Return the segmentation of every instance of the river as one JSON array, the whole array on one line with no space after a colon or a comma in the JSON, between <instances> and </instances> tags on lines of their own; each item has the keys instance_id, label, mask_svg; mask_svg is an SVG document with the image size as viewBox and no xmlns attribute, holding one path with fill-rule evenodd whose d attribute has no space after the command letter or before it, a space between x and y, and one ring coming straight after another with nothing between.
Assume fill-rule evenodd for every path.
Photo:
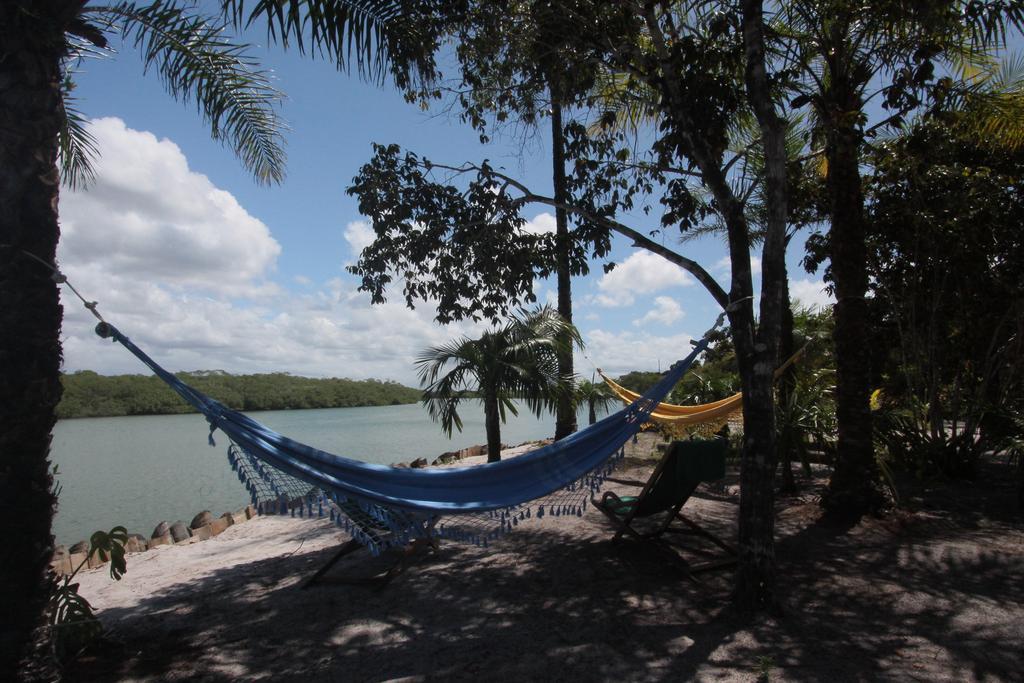
<instances>
[{"instance_id":1,"label":"river","mask_svg":"<svg viewBox=\"0 0 1024 683\"><path fill-rule=\"evenodd\" d=\"M93 531L119 525L148 537L159 522L181 520L188 524L197 512L208 509L216 516L248 504L247 494L226 460L227 437L215 431L216 448L207 443L208 425L201 415L164 415L63 420L56 425L50 458L58 467L57 479L61 487L54 531L58 543L68 545L88 538ZM322 450L365 461L387 464L424 457L431 461L444 452L486 442L482 409L477 402L468 402L460 409L465 429L449 440L421 405L258 412L250 415L278 432ZM511 445L552 436L554 419L548 414L537 420L524 409L502 427L502 442ZM580 425L586 425L585 409L580 416Z\"/></svg>"}]
</instances>

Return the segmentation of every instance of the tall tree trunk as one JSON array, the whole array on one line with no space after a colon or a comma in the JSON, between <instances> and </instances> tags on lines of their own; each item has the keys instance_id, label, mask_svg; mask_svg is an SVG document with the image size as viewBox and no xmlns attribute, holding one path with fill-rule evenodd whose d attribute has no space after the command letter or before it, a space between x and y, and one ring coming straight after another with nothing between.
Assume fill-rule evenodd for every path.
<instances>
[{"instance_id":1,"label":"tall tree trunk","mask_svg":"<svg viewBox=\"0 0 1024 683\"><path fill-rule=\"evenodd\" d=\"M597 422L596 401L590 400L588 403L588 422L591 426Z\"/></svg>"},{"instance_id":2,"label":"tall tree trunk","mask_svg":"<svg viewBox=\"0 0 1024 683\"><path fill-rule=\"evenodd\" d=\"M774 111L767 85L760 2L744 1L744 39L746 44L748 100L755 109L765 142L766 184L770 214L762 261L763 267L760 329L754 324L749 227L742 207L725 175L722 156L700 137L676 74L670 45L663 32L653 4L643 5L642 13L654 49L662 65L661 80L651 84L663 89L668 105L665 111L710 192L714 197L727 228L732 273L729 318L739 366L743 393L744 445L741 463L741 495L739 517L739 563L734 603L743 610L771 608L777 603L774 536L774 482L776 463L774 432L773 373L777 362L780 307L780 278L784 278L784 236L786 215L784 131Z\"/></svg>"},{"instance_id":3,"label":"tall tree trunk","mask_svg":"<svg viewBox=\"0 0 1024 683\"><path fill-rule=\"evenodd\" d=\"M795 494L797 490L792 463L792 456L798 446L796 439L800 438L790 424L782 427L786 436L778 441L782 480L780 492L787 495ZM780 344L780 359L788 359L794 352L794 317L791 304L787 277L783 282L783 300L785 304L782 313ZM795 367L789 366L778 380L778 408L791 419L795 417L787 412L795 390Z\"/></svg>"},{"instance_id":4,"label":"tall tree trunk","mask_svg":"<svg viewBox=\"0 0 1024 683\"><path fill-rule=\"evenodd\" d=\"M61 348L59 337L62 311L57 287L46 267L26 256L26 252L48 262L54 262L59 232L57 214L59 176L56 164L60 105L60 64L63 48L63 33L13 35L8 23L0 53L0 303L0 527L5 560L0 563L0 583L3 593L3 615L0 619L0 680L19 679L18 663L27 652L34 630L39 626L49 593L48 564L53 548L51 522L55 506L48 457L56 406L62 394L60 379ZM0 21L7 22L9 12L24 11L11 6L0 12Z\"/></svg>"},{"instance_id":5,"label":"tall tree trunk","mask_svg":"<svg viewBox=\"0 0 1024 683\"><path fill-rule=\"evenodd\" d=\"M555 210L556 226L556 265L558 312L566 322L572 323L571 263L570 258L571 238L569 234L567 215L564 207L568 202L562 117L562 107L556 92L552 87L552 109L551 124L554 198L558 205ZM558 399L556 414L555 441L559 440L577 431L576 406L571 396L566 395ZM557 360L560 374L564 377L574 376L572 341L570 335L564 335L563 344L564 348L558 352Z\"/></svg>"},{"instance_id":6,"label":"tall tree trunk","mask_svg":"<svg viewBox=\"0 0 1024 683\"><path fill-rule=\"evenodd\" d=\"M833 72L825 119L827 123L826 157L828 164L826 183L831 212L830 249L831 271L836 297L834 339L837 374L836 395L838 438L834 472L821 504L832 518L852 521L877 508L882 500L877 484L877 468L874 457L870 405L870 359L868 351L868 312L865 300L867 284L864 203L859 165L861 134L850 113L862 110L863 105L854 87L843 81L838 67Z\"/></svg>"},{"instance_id":7,"label":"tall tree trunk","mask_svg":"<svg viewBox=\"0 0 1024 683\"><path fill-rule=\"evenodd\" d=\"M744 0L742 5L746 95L757 119L762 136L765 160L765 194L768 214L762 256L762 282L760 302L760 319L752 349L745 349L741 357L741 376L747 377L744 388L744 432L746 445L741 463L741 486L739 544L741 555L733 604L742 609L772 609L777 605L775 548L774 544L776 451L775 438L774 370L778 363L779 342L786 277L785 256L788 213L786 168L785 127L772 99L766 66L762 2L758 0ZM749 252L744 261L749 282ZM731 259L735 270L739 255L734 252Z\"/></svg>"},{"instance_id":8,"label":"tall tree trunk","mask_svg":"<svg viewBox=\"0 0 1024 683\"><path fill-rule=\"evenodd\" d=\"M501 460L500 414L499 403L497 397L489 394L485 394L484 400L485 428L487 441L488 457L488 462L497 462Z\"/></svg>"}]
</instances>

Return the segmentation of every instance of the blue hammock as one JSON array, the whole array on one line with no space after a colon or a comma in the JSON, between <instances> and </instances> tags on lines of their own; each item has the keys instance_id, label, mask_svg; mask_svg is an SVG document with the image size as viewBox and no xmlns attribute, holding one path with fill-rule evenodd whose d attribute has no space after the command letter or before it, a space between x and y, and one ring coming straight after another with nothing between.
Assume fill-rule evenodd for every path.
<instances>
[{"instance_id":1,"label":"blue hammock","mask_svg":"<svg viewBox=\"0 0 1024 683\"><path fill-rule=\"evenodd\" d=\"M219 429L232 441L227 457L261 514L287 514L316 517L329 516L376 554L391 545L404 545L414 538L446 538L483 545L518 526L520 521L547 515L581 515L588 501L622 458L624 444L639 431L651 413L709 343L705 336L685 359L673 365L655 386L626 408L562 440L520 456L480 466L431 469L407 469L363 462L321 451L288 438L187 385L148 356L110 324L100 322L95 332L122 344L207 419L210 425L210 446L214 445L213 432ZM372 533L368 520L390 533Z\"/></svg>"}]
</instances>

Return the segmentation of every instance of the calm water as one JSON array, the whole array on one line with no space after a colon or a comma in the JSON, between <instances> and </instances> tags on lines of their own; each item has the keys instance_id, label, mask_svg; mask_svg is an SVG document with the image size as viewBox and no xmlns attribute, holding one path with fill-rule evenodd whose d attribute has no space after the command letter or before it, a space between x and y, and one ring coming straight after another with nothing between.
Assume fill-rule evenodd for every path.
<instances>
[{"instance_id":1,"label":"calm water","mask_svg":"<svg viewBox=\"0 0 1024 683\"><path fill-rule=\"evenodd\" d=\"M79 419L60 421L55 428L51 459L59 468L58 480L63 487L53 530L58 543L70 544L87 538L93 531L119 525L148 537L159 522L181 520L188 524L196 513L207 508L216 516L248 504L248 495L226 461L227 437L215 432L216 449L207 444L208 425L200 415L175 415ZM482 410L477 403L467 403L461 410L465 429L449 441L420 405L261 412L252 416L283 434L332 453L367 461L387 464L424 457L431 461L443 452L486 442ZM512 444L551 436L554 429L552 416L535 419L525 411L502 427L502 442ZM585 410L580 416L580 425L586 425Z\"/></svg>"}]
</instances>

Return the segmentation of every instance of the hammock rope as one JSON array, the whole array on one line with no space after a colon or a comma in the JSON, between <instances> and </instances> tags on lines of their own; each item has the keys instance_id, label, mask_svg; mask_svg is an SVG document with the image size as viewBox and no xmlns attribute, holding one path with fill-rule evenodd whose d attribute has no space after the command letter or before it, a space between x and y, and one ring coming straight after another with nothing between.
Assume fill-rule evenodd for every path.
<instances>
[{"instance_id":1,"label":"hammock rope","mask_svg":"<svg viewBox=\"0 0 1024 683\"><path fill-rule=\"evenodd\" d=\"M450 539L483 546L528 520L547 516L582 515L588 502L624 457L624 447L708 345L709 335L725 322L724 311L687 357L673 365L655 385L619 412L557 442L517 457L479 466L430 469L407 469L358 461L319 450L286 437L193 388L162 367L99 314L96 301L86 301L54 265L35 258L52 271L55 282L68 285L99 321L95 333L121 344L207 419L210 426L209 444L215 446L213 433L220 429L229 439L228 460L261 514L288 514L304 517L329 517L376 555L389 547L405 547L412 539Z\"/></svg>"},{"instance_id":2,"label":"hammock rope","mask_svg":"<svg viewBox=\"0 0 1024 683\"><path fill-rule=\"evenodd\" d=\"M588 502L624 456L624 444L638 432L655 408L709 344L706 337L651 388L624 409L564 439L521 456L479 466L430 469L408 469L363 462L321 451L283 436L243 414L198 391L167 371L113 326L106 322L96 325L97 335L120 343L205 417L210 425L210 444L214 445L213 432L220 429L231 441L227 457L261 514L286 514L315 517L329 516L376 554L390 546L403 546L415 538L439 537L483 545L518 526L520 522L545 516L582 515Z\"/></svg>"},{"instance_id":3,"label":"hammock rope","mask_svg":"<svg viewBox=\"0 0 1024 683\"><path fill-rule=\"evenodd\" d=\"M678 427L691 427L707 424L719 423L742 409L742 392L738 392L730 396L710 403L690 405L681 405L661 402L650 412L650 418L657 422ZM606 375L600 368L596 368L597 372L615 396L623 403L628 405L642 395L622 386ZM774 371L774 377L777 381L786 370L800 358L809 344L805 344L792 355Z\"/></svg>"}]
</instances>

